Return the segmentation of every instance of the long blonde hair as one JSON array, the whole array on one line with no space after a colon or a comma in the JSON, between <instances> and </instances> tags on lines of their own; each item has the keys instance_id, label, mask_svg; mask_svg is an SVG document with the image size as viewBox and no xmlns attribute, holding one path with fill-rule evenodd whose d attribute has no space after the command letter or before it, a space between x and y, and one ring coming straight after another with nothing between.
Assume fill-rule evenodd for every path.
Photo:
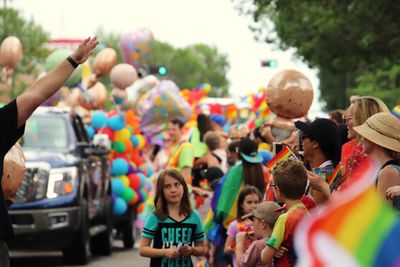
<instances>
[{"instance_id":1,"label":"long blonde hair","mask_svg":"<svg viewBox=\"0 0 400 267\"><path fill-rule=\"evenodd\" d=\"M376 97L372 96L353 96L349 98L352 105L353 104L355 108L354 119L354 126L359 126L363 124L368 118L377 113L382 112L390 112L388 108L384 102L380 99Z\"/></svg>"}]
</instances>

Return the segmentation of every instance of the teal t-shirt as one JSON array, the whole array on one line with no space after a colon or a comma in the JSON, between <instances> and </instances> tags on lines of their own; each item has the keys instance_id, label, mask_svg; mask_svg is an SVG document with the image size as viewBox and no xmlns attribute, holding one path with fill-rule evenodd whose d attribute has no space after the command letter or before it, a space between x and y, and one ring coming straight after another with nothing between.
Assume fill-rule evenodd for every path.
<instances>
[{"instance_id":1,"label":"teal t-shirt","mask_svg":"<svg viewBox=\"0 0 400 267\"><path fill-rule=\"evenodd\" d=\"M198 243L204 241L205 237L201 220L199 215L196 211L192 211L192 213L186 218L179 222L169 217L164 220L160 220L153 212L147 217L142 234L143 237L153 240L153 248L169 248L174 247L178 249L182 246L185 245L193 246L193 243ZM179 257L175 259L170 259L166 257L161 257L159 258L151 258L150 265L156 267L162 266L169 267L191 267L193 264L190 257Z\"/></svg>"}]
</instances>

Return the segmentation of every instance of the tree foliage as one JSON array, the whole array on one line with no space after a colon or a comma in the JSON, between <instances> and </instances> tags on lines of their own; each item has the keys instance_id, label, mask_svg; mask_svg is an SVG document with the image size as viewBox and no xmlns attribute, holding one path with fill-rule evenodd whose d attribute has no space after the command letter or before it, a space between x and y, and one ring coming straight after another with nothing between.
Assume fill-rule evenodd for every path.
<instances>
[{"instance_id":1,"label":"tree foliage","mask_svg":"<svg viewBox=\"0 0 400 267\"><path fill-rule=\"evenodd\" d=\"M211 84L213 89L210 93L211 96L220 97L228 95L229 82L227 79L226 74L229 68L229 63L226 55L220 54L217 48L202 44L197 44L183 48L175 48L168 43L155 40L149 58L149 65L165 65L168 70L167 76L158 78L170 79L175 82L180 88L193 88L203 83L207 83ZM99 29L96 34L99 38L106 46L114 48L118 54L118 62L123 62L120 53L119 42L120 38L120 34L107 34L103 29Z\"/></svg>"},{"instance_id":2,"label":"tree foliage","mask_svg":"<svg viewBox=\"0 0 400 267\"><path fill-rule=\"evenodd\" d=\"M253 29L257 37L269 43L275 44L284 50L290 47L296 48L296 55L311 67L319 68L320 88L322 97L327 103L327 109L345 107L348 103L349 95L355 94L364 95L374 95L381 98L390 106L400 101L399 87L400 39L400 2L387 0L377 1L368 0L362 1L351 0L347 1L318 1L306 0L302 1L288 0L255 0L253 5L249 7L244 1L235 1L242 11L252 15L255 22Z\"/></svg>"},{"instance_id":3,"label":"tree foliage","mask_svg":"<svg viewBox=\"0 0 400 267\"><path fill-rule=\"evenodd\" d=\"M23 49L23 56L14 73L14 78L13 89L10 93L10 97L14 97L20 93L28 85L19 74L26 73L32 74L32 73L36 74L37 66L43 62L48 53L47 49L42 45L49 39L49 35L38 25L32 20L27 20L23 18L17 10L9 8L0 9L0 43L8 36L17 36L21 42Z\"/></svg>"}]
</instances>

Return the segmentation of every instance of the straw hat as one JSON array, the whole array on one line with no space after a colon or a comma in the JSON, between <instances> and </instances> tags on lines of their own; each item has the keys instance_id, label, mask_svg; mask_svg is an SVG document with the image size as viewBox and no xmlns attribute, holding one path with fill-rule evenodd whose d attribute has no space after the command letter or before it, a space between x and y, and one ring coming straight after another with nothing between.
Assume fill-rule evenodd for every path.
<instances>
[{"instance_id":1,"label":"straw hat","mask_svg":"<svg viewBox=\"0 0 400 267\"><path fill-rule=\"evenodd\" d=\"M388 112L380 112L368 118L366 122L362 125L353 128L358 134L374 143L378 145L397 152L400 152L400 120L395 117L395 116Z\"/></svg>"}]
</instances>

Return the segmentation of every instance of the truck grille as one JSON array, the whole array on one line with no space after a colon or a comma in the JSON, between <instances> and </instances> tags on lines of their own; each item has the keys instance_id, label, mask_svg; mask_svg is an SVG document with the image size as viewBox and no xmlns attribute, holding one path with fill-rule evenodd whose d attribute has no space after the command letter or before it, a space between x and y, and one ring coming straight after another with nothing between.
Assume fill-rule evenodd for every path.
<instances>
[{"instance_id":1,"label":"truck grille","mask_svg":"<svg viewBox=\"0 0 400 267\"><path fill-rule=\"evenodd\" d=\"M19 189L16 194L14 202L15 203L29 202L42 199L46 196L48 179L51 168L48 163L40 162L42 163L27 163L26 165L25 176L23 181Z\"/></svg>"}]
</instances>

